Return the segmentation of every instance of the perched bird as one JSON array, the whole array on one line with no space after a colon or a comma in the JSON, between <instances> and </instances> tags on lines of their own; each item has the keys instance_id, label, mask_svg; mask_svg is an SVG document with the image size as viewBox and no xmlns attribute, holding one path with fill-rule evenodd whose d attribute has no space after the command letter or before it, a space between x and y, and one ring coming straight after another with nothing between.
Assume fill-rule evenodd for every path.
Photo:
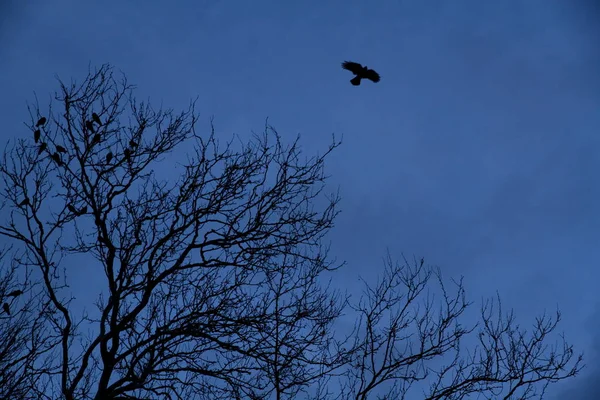
<instances>
[{"instance_id":1,"label":"perched bird","mask_svg":"<svg viewBox=\"0 0 600 400\"><path fill-rule=\"evenodd\" d=\"M11 315L10 312L9 305L8 303L4 303L3 305L3 309L6 314Z\"/></svg>"},{"instance_id":2,"label":"perched bird","mask_svg":"<svg viewBox=\"0 0 600 400\"><path fill-rule=\"evenodd\" d=\"M137 141L136 143L133 139L129 141L129 146L133 148L137 147L138 145Z\"/></svg>"},{"instance_id":3,"label":"perched bird","mask_svg":"<svg viewBox=\"0 0 600 400\"><path fill-rule=\"evenodd\" d=\"M51 155L51 157L60 167L63 164L59 154L56 152Z\"/></svg>"},{"instance_id":4,"label":"perched bird","mask_svg":"<svg viewBox=\"0 0 600 400\"><path fill-rule=\"evenodd\" d=\"M19 206L22 206L29 205L29 200L27 197L19 203Z\"/></svg>"},{"instance_id":5,"label":"perched bird","mask_svg":"<svg viewBox=\"0 0 600 400\"><path fill-rule=\"evenodd\" d=\"M124 155L125 159L129 162L130 161L131 151L127 148L125 148L124 151Z\"/></svg>"},{"instance_id":6,"label":"perched bird","mask_svg":"<svg viewBox=\"0 0 600 400\"><path fill-rule=\"evenodd\" d=\"M94 132L95 132L94 126L92 121L86 121L86 128L93 133Z\"/></svg>"},{"instance_id":7,"label":"perched bird","mask_svg":"<svg viewBox=\"0 0 600 400\"><path fill-rule=\"evenodd\" d=\"M93 121L97 123L98 125L102 125L102 123L100 118L97 113L92 113L92 117Z\"/></svg>"},{"instance_id":8,"label":"perched bird","mask_svg":"<svg viewBox=\"0 0 600 400\"><path fill-rule=\"evenodd\" d=\"M67 151L65 148L59 145L57 145L56 148L57 152L64 153L68 152Z\"/></svg>"},{"instance_id":9,"label":"perched bird","mask_svg":"<svg viewBox=\"0 0 600 400\"><path fill-rule=\"evenodd\" d=\"M23 291L21 290L16 290L14 291L13 291L7 294L7 296L14 297L16 297L23 294Z\"/></svg>"},{"instance_id":10,"label":"perched bird","mask_svg":"<svg viewBox=\"0 0 600 400\"><path fill-rule=\"evenodd\" d=\"M111 161L113 157L113 153L109 151L106 156L106 162L108 165Z\"/></svg>"},{"instance_id":11,"label":"perched bird","mask_svg":"<svg viewBox=\"0 0 600 400\"><path fill-rule=\"evenodd\" d=\"M44 125L47 121L46 117L42 117L37 121L36 126L37 127Z\"/></svg>"},{"instance_id":12,"label":"perched bird","mask_svg":"<svg viewBox=\"0 0 600 400\"><path fill-rule=\"evenodd\" d=\"M374 82L380 82L380 75L375 71L367 67L355 62L346 61L342 63L342 68L348 70L357 76L349 81L356 86L360 85L361 79L365 78L370 80Z\"/></svg>"},{"instance_id":13,"label":"perched bird","mask_svg":"<svg viewBox=\"0 0 600 400\"><path fill-rule=\"evenodd\" d=\"M93 138L92 141L92 145L95 144L99 143L101 140L101 135L98 133L96 133Z\"/></svg>"},{"instance_id":14,"label":"perched bird","mask_svg":"<svg viewBox=\"0 0 600 400\"><path fill-rule=\"evenodd\" d=\"M76 209L72 204L68 204L67 207L70 212L74 214L77 214L77 210Z\"/></svg>"},{"instance_id":15,"label":"perched bird","mask_svg":"<svg viewBox=\"0 0 600 400\"><path fill-rule=\"evenodd\" d=\"M41 136L41 132L40 129L36 129L34 132L34 137L35 143L39 143L38 142Z\"/></svg>"},{"instance_id":16,"label":"perched bird","mask_svg":"<svg viewBox=\"0 0 600 400\"><path fill-rule=\"evenodd\" d=\"M47 146L48 145L44 142L42 142L39 147L38 154L39 155L41 155L44 150L46 150Z\"/></svg>"},{"instance_id":17,"label":"perched bird","mask_svg":"<svg viewBox=\"0 0 600 400\"><path fill-rule=\"evenodd\" d=\"M78 212L78 215L82 215L86 214L88 209L87 210L87 206L82 207Z\"/></svg>"}]
</instances>

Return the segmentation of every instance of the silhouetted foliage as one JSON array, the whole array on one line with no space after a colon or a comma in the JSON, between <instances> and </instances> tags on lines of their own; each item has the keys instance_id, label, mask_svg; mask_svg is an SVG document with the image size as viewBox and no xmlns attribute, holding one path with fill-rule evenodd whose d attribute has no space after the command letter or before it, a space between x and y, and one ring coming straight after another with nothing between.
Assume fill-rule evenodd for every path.
<instances>
[{"instance_id":1,"label":"silhouetted foliage","mask_svg":"<svg viewBox=\"0 0 600 400\"><path fill-rule=\"evenodd\" d=\"M366 287L366 297L351 306L348 298L324 285L323 275L342 266L332 262L322 241L337 215L338 196L324 196L324 160L340 144L334 140L324 154L302 160L298 139L286 146L272 127L235 148L232 141L221 146L213 130L207 134L197 134L194 102L186 111L156 110L132 97L132 88L125 79L117 80L107 64L91 74L80 84L62 84L51 130L45 129L45 140L57 150L60 142L68 155L64 160L38 156L36 148L20 139L0 165L3 203L12 210L0 226L0 234L26 249L14 258L19 264L35 267L39 277L39 324L46 336L33 353L27 372L29 386L22 398L79 400L154 399L256 399L261 398L368 399L386 390L388 398L401 398L417 381L430 383L427 399L462 399L474 394L496 398L496 393L509 393L506 398L524 398L549 384L575 375L582 366L566 343L559 349L547 349L546 338L557 325L542 318L530 333L515 325L510 315L494 320L484 306L481 324L468 326L458 322L468 306L461 283L449 292L438 272L425 266L423 259L414 267L387 262L387 272L375 288ZM96 294L95 311L87 305L85 315L73 312L73 288ZM356 312L357 324L346 333L336 330L345 309ZM165 154L184 149L189 154L173 156L171 170L180 172L161 181L155 173L169 167ZM480 332L480 346L466 353L460 346L465 337ZM437 278L441 302L437 305L425 292L432 277ZM93 131L86 119L96 109L106 120ZM450 357L449 367L434 368L430 361ZM32 199L30 207L18 208L22 198ZM76 270L81 279L73 281L71 269ZM340 379L337 389L332 378Z\"/></svg>"},{"instance_id":2,"label":"silhouetted foliage","mask_svg":"<svg viewBox=\"0 0 600 400\"><path fill-rule=\"evenodd\" d=\"M372 69L370 69L366 66L363 67L361 64L353 62L347 61L342 62L342 68L350 71L357 76L350 80L351 83L356 86L360 85L361 79L368 79L376 83L380 81L380 76L377 72Z\"/></svg>"}]
</instances>

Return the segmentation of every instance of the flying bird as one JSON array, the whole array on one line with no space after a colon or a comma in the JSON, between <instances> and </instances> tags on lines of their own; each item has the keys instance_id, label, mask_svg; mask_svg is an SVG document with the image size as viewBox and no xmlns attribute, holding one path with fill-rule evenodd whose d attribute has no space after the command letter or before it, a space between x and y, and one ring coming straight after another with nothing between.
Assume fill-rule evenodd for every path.
<instances>
[{"instance_id":1,"label":"flying bird","mask_svg":"<svg viewBox=\"0 0 600 400\"><path fill-rule=\"evenodd\" d=\"M346 61L342 63L342 68L348 70L357 76L350 80L353 85L358 86L363 78L368 79L374 82L380 82L380 75L374 70L355 62Z\"/></svg>"},{"instance_id":2,"label":"flying bird","mask_svg":"<svg viewBox=\"0 0 600 400\"><path fill-rule=\"evenodd\" d=\"M19 296L23 294L23 291L21 290L15 290L11 292L6 295L10 297L15 297Z\"/></svg>"},{"instance_id":3,"label":"flying bird","mask_svg":"<svg viewBox=\"0 0 600 400\"><path fill-rule=\"evenodd\" d=\"M38 152L38 155L41 155L44 150L46 150L47 146L47 143L43 142L40 145Z\"/></svg>"},{"instance_id":4,"label":"flying bird","mask_svg":"<svg viewBox=\"0 0 600 400\"><path fill-rule=\"evenodd\" d=\"M86 121L86 128L93 133L94 132L95 132L94 126L92 121Z\"/></svg>"},{"instance_id":5,"label":"flying bird","mask_svg":"<svg viewBox=\"0 0 600 400\"><path fill-rule=\"evenodd\" d=\"M98 125L102 125L102 123L100 118L97 113L92 113L92 117L93 121L97 123Z\"/></svg>"},{"instance_id":6,"label":"flying bird","mask_svg":"<svg viewBox=\"0 0 600 400\"><path fill-rule=\"evenodd\" d=\"M37 121L36 126L37 127L44 125L47 121L46 117L42 117Z\"/></svg>"},{"instance_id":7,"label":"flying bird","mask_svg":"<svg viewBox=\"0 0 600 400\"><path fill-rule=\"evenodd\" d=\"M65 148L59 145L57 145L56 148L57 152L64 153L68 152L67 151Z\"/></svg>"},{"instance_id":8,"label":"flying bird","mask_svg":"<svg viewBox=\"0 0 600 400\"><path fill-rule=\"evenodd\" d=\"M41 132L40 129L36 129L34 132L34 137L35 143L39 143L38 142L41 136Z\"/></svg>"},{"instance_id":9,"label":"flying bird","mask_svg":"<svg viewBox=\"0 0 600 400\"><path fill-rule=\"evenodd\" d=\"M11 315L10 312L9 305L8 303L4 303L3 305L3 309L6 314Z\"/></svg>"}]
</instances>

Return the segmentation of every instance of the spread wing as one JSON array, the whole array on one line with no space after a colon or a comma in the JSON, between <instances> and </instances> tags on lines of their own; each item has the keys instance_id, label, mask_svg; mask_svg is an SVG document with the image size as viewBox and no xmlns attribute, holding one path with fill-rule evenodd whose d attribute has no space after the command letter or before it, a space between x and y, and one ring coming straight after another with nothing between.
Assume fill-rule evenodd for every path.
<instances>
[{"instance_id":1,"label":"spread wing","mask_svg":"<svg viewBox=\"0 0 600 400\"><path fill-rule=\"evenodd\" d=\"M366 78L374 82L379 82L380 80L380 75L375 71L371 69L368 69L365 74L365 78Z\"/></svg>"},{"instance_id":2,"label":"spread wing","mask_svg":"<svg viewBox=\"0 0 600 400\"><path fill-rule=\"evenodd\" d=\"M353 62L348 61L344 61L342 64L342 68L348 70L356 75L357 75L362 72L362 68L361 64Z\"/></svg>"}]
</instances>

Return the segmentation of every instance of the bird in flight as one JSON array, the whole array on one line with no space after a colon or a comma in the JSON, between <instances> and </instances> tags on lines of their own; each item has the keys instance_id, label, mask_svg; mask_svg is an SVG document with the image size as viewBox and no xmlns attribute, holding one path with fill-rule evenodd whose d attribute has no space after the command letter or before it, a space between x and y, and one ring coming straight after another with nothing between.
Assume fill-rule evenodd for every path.
<instances>
[{"instance_id":1,"label":"bird in flight","mask_svg":"<svg viewBox=\"0 0 600 400\"><path fill-rule=\"evenodd\" d=\"M370 69L366 66L363 67L361 64L349 61L342 62L342 68L348 70L357 76L350 80L353 85L358 86L363 78L368 79L374 82L380 82L380 76L377 72L372 69Z\"/></svg>"}]
</instances>

